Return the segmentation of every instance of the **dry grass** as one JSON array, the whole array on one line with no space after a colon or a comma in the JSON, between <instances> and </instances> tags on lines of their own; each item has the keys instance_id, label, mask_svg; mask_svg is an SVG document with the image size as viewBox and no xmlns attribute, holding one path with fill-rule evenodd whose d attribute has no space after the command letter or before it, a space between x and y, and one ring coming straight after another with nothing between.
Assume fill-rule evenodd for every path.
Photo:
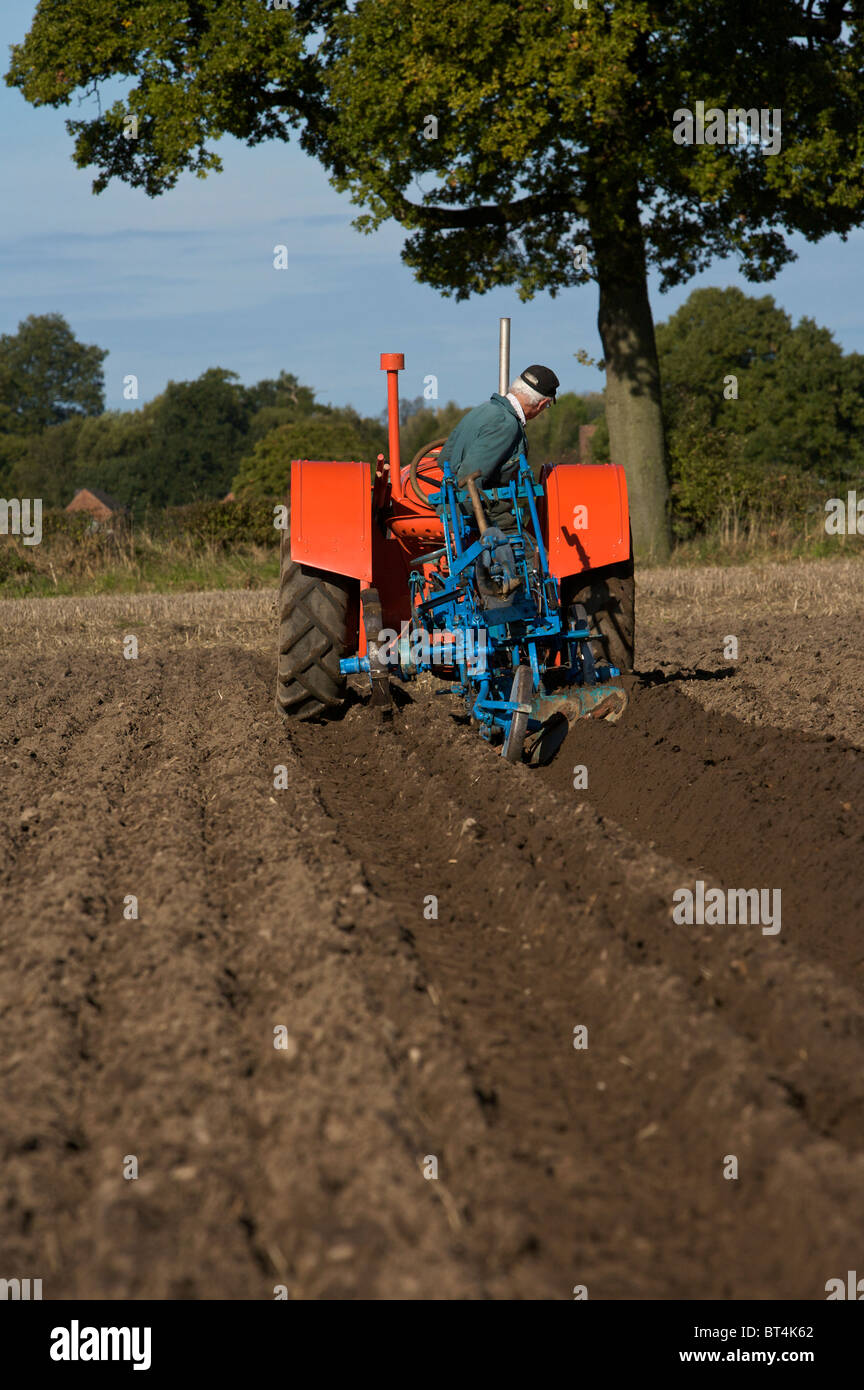
<instances>
[{"instance_id":1,"label":"dry grass","mask_svg":"<svg viewBox=\"0 0 864 1390\"><path fill-rule=\"evenodd\" d=\"M762 613L781 612L812 618L857 614L864 618L864 559L837 559L833 560L803 560L734 566L681 568L673 566L644 570L637 576L639 603L650 606L652 619L663 621L682 616L682 607L695 616L703 617L715 610L728 610L730 603L751 604Z\"/></svg>"},{"instance_id":2,"label":"dry grass","mask_svg":"<svg viewBox=\"0 0 864 1390\"><path fill-rule=\"evenodd\" d=\"M206 592L217 589L256 588L272 584L278 577L278 547L253 544L226 546L191 536L159 537L143 529L116 534L101 532L72 537L63 534L50 537L41 545L28 549L15 538L5 539L0 554L0 599L16 597L57 597L82 595Z\"/></svg>"},{"instance_id":3,"label":"dry grass","mask_svg":"<svg viewBox=\"0 0 864 1390\"><path fill-rule=\"evenodd\" d=\"M25 651L29 654L78 648L107 648L121 643L124 635L135 634L141 648L145 643L163 646L232 644L250 650L268 650L275 639L276 591L263 590L232 590L188 593L9 599L3 603L0 652Z\"/></svg>"},{"instance_id":4,"label":"dry grass","mask_svg":"<svg viewBox=\"0 0 864 1390\"><path fill-rule=\"evenodd\" d=\"M276 589L206 591L202 592L9 599L3 601L0 652L36 652L114 646L127 634L136 634L142 647L145 643L163 646L232 644L249 650L270 651L276 632ZM864 622L864 561L844 559L720 567L652 568L638 574L638 605L646 623L680 622L685 615L701 622L728 613L731 606L749 605L760 614L788 614L810 619L857 616Z\"/></svg>"}]
</instances>

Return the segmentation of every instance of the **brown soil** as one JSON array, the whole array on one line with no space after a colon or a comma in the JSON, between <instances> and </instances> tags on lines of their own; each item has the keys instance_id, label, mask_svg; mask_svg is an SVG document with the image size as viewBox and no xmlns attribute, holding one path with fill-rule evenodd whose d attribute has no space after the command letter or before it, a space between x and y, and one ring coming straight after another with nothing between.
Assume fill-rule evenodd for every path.
<instances>
[{"instance_id":1,"label":"brown soil","mask_svg":"<svg viewBox=\"0 0 864 1390\"><path fill-rule=\"evenodd\" d=\"M656 585L641 609L642 651L627 713L616 727L582 721L549 768L511 767L476 739L451 699L412 686L390 724L356 699L340 721L282 729L273 717L272 596L236 595L236 620L207 623L207 597L135 621L132 600L85 610L79 639L45 602L45 631L22 630L3 656L0 755L4 789L0 891L0 1134L4 1179L0 1277L42 1278L44 1298L271 1298L280 1283L292 1298L571 1298L578 1284L594 1299L825 1299L825 1282L860 1266L864 1191L864 756L850 739L807 728L792 699L767 723L756 678L722 658L707 615ZM671 921L672 893L702 877L710 886L782 889L782 932L769 936L758 925L680 926ZM799 615L780 603L772 622L770 699L798 679ZM754 653L767 620L727 596L738 626L716 615L719 637L736 631ZM836 725L848 718L831 679L822 684ZM139 633L139 659L122 659L122 633ZM138 920L123 919L128 894L138 897ZM573 787L575 766L588 767L588 788ZM139 1178L124 1180L124 1160L135 1155ZM573 1048L577 1026L588 1027L588 1048ZM836 643L819 632L818 645L829 662ZM273 787L276 766L287 767L287 790ZM738 1158L738 1180L723 1178L729 1155ZM863 659L843 648L861 683ZM281 1024L289 1046L272 1046Z\"/></svg>"}]
</instances>

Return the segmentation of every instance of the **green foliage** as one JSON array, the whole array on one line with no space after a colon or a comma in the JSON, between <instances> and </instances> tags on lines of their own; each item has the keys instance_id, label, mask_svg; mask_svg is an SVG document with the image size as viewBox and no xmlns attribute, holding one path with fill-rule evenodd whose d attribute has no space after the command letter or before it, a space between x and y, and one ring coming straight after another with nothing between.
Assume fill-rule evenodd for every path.
<instances>
[{"instance_id":1,"label":"green foliage","mask_svg":"<svg viewBox=\"0 0 864 1390\"><path fill-rule=\"evenodd\" d=\"M296 422L281 425L264 436L241 463L233 482L233 489L239 496L284 496L289 487L291 459L310 457L328 459L348 458L362 454L360 442L349 426L320 418L313 417L301 424Z\"/></svg>"},{"instance_id":2,"label":"green foliage","mask_svg":"<svg viewBox=\"0 0 864 1390\"><path fill-rule=\"evenodd\" d=\"M281 534L274 524L274 506L283 499L275 497L266 500L246 497L224 502L200 501L166 509L158 533L168 538L182 536L195 548L215 547L220 550L228 550L241 546L255 545L267 547L278 546Z\"/></svg>"},{"instance_id":3,"label":"green foliage","mask_svg":"<svg viewBox=\"0 0 864 1390\"><path fill-rule=\"evenodd\" d=\"M363 422L358 418L341 418L335 415L311 415L302 420L280 426L269 433L255 445L250 455L242 461L233 483L233 489L237 494L260 497L284 496L289 486L291 460L305 458L334 461L358 459L373 462L384 440L376 440L374 422Z\"/></svg>"},{"instance_id":4,"label":"green foliage","mask_svg":"<svg viewBox=\"0 0 864 1390\"><path fill-rule=\"evenodd\" d=\"M295 410L291 407L277 406L265 406L255 412L250 419L247 440L247 447L256 444L267 435L280 426L293 423L297 418Z\"/></svg>"},{"instance_id":5,"label":"green foliage","mask_svg":"<svg viewBox=\"0 0 864 1390\"><path fill-rule=\"evenodd\" d=\"M43 512L43 544L50 546L51 542L59 539L80 542L90 535L99 535L102 539L108 535L108 531L93 527L93 518L89 513L83 512L67 513L64 508L48 507Z\"/></svg>"},{"instance_id":6,"label":"green foliage","mask_svg":"<svg viewBox=\"0 0 864 1390\"><path fill-rule=\"evenodd\" d=\"M151 404L149 449L147 458L146 499L151 505L166 506L200 498L211 498L227 492L235 467L242 453L248 428L241 389L236 386L237 374L220 368L211 368L193 382L169 382L164 393Z\"/></svg>"},{"instance_id":7,"label":"green foliage","mask_svg":"<svg viewBox=\"0 0 864 1390\"><path fill-rule=\"evenodd\" d=\"M146 508L177 504L201 497L224 495L244 446L248 423L239 387L233 384L234 373L211 368L194 382L169 383L165 391L138 411L111 411L95 417L70 420L27 437L8 467L9 480L20 495L40 496L50 506L65 506L79 487L97 487L130 506L139 517Z\"/></svg>"},{"instance_id":8,"label":"green foliage","mask_svg":"<svg viewBox=\"0 0 864 1390\"><path fill-rule=\"evenodd\" d=\"M864 8L831 0L772 0L730 7L729 0L673 0L659 7L640 0L588 5L410 0L298 0L276 10L257 0L199 0L190 8L165 0L40 0L28 34L12 51L7 81L35 105L64 106L118 78L127 98L67 123L78 167L95 169L95 192L115 177L154 196L173 187L186 169L203 176L222 167L213 145L226 133L253 145L267 139L288 140L293 132L362 211L355 225L368 232L392 216L410 231L402 255L420 280L460 299L502 285L516 286L521 297L598 281L612 422L643 500L642 542L663 547L665 485L654 345L647 299L646 266L658 270L663 288L683 282L720 256L734 256L747 279L766 282L794 257L789 236L845 235L864 221L864 85L861 81ZM769 106L783 114L782 141L770 154L756 141L681 145L672 138L677 113L700 102L726 110ZM212 469L201 459L196 482L210 485ZM587 269L573 261L582 245L590 251ZM617 313L627 351L609 326ZM138 121L135 139L123 127L129 115ZM614 301L612 320L601 308Z\"/></svg>"},{"instance_id":9,"label":"green foliage","mask_svg":"<svg viewBox=\"0 0 864 1390\"><path fill-rule=\"evenodd\" d=\"M760 388L777 374L776 359L781 346L792 328L789 316L776 306L772 296L752 297L737 288L709 288L695 290L667 322L657 325L656 337L661 366L667 422L673 426L681 409L690 409L696 400L707 424L715 425L724 411L724 376L736 373L740 384L745 373L756 373ZM725 403L727 409L740 416L741 406L753 398L752 377L746 389L739 389L739 400Z\"/></svg>"},{"instance_id":10,"label":"green foliage","mask_svg":"<svg viewBox=\"0 0 864 1390\"><path fill-rule=\"evenodd\" d=\"M604 415L604 396L601 391L584 393L581 398L585 405L587 419L587 423L592 423L599 422L600 417Z\"/></svg>"},{"instance_id":11,"label":"green foliage","mask_svg":"<svg viewBox=\"0 0 864 1390\"><path fill-rule=\"evenodd\" d=\"M681 538L711 528L727 518L759 515L773 517L804 512L817 506L824 493L803 470L794 465L765 468L747 457L745 438L716 427L706 427L698 415L682 419L670 438L669 448L674 532Z\"/></svg>"},{"instance_id":12,"label":"green foliage","mask_svg":"<svg viewBox=\"0 0 864 1390\"><path fill-rule=\"evenodd\" d=\"M160 493L159 474L153 467L153 422L159 411L162 397L157 398L136 411L112 411L84 423L78 438L74 461L69 471L67 491L62 500L67 502L77 487L97 487L132 508L134 514L139 515L148 504L160 505L165 499ZM179 487L184 486L182 474L176 482Z\"/></svg>"},{"instance_id":13,"label":"green foliage","mask_svg":"<svg viewBox=\"0 0 864 1390\"><path fill-rule=\"evenodd\" d=\"M270 408L290 411L292 418L303 417L323 408L316 402L314 392L311 388L301 385L295 376L282 370L277 379L263 379L253 386L241 388L245 408L254 416L265 409Z\"/></svg>"},{"instance_id":14,"label":"green foliage","mask_svg":"<svg viewBox=\"0 0 864 1390\"><path fill-rule=\"evenodd\" d=\"M291 428L285 447L296 456L375 458L386 445L386 432L378 421L363 418L354 410L315 403L314 392L286 371L248 387L240 385L234 372L212 367L192 382L170 382L163 393L137 410L108 412L85 417L79 414L28 434L0 434L0 482L6 494L41 498L47 507L64 507L79 487L99 488L129 506L137 522L161 508L225 496L238 469L245 470L254 447L278 432L279 427ZM257 456L253 470L272 454L269 469L277 477L282 467L272 439ZM282 480L271 490L263 477L263 496L284 490Z\"/></svg>"},{"instance_id":15,"label":"green foliage","mask_svg":"<svg viewBox=\"0 0 864 1390\"><path fill-rule=\"evenodd\" d=\"M597 428L592 438L591 444L592 448L592 460L596 463L605 463L610 461L611 455L608 425L604 414L597 419Z\"/></svg>"},{"instance_id":16,"label":"green foliage","mask_svg":"<svg viewBox=\"0 0 864 1390\"><path fill-rule=\"evenodd\" d=\"M766 279L793 255L783 235L794 226L813 237L858 224L864 200L864 104L860 80L860 14L830 42L813 23L806 46L798 38L812 26L797 6L776 1L731 12L725 0L650 6L639 0L576 9L491 2L479 7L448 0L430 6L419 0L376 0L335 19L323 48L331 62L323 77L334 112L310 142L344 188L369 210L361 224L369 228L394 215L414 232L404 254L420 278L460 297L504 283L518 284L523 295L584 282L588 277L573 266L572 246L617 234L631 193L637 193L649 256L667 286L686 278L718 254L736 253L746 276ZM681 147L671 139L674 112L702 97L708 105L763 105L767 94L795 120L786 124L781 152L766 158L747 145ZM438 139L422 138L428 112L438 114ZM418 179L428 191L418 206L408 200ZM376 102L361 101L362 90L375 90Z\"/></svg>"},{"instance_id":17,"label":"green foliage","mask_svg":"<svg viewBox=\"0 0 864 1390\"><path fill-rule=\"evenodd\" d=\"M640 189L646 240L667 284L686 278L717 254L735 253L753 279L768 278L792 255L783 235L794 227L812 238L858 225L864 198L864 94L860 81L861 14L854 6L842 29L827 2L815 9L775 0L729 12L727 0L677 0L658 11L641 0L586 6L517 6L503 0L468 7L460 0L361 0L355 5L295 3L276 11L255 0L197 0L192 17L169 0L140 0L134 7L104 0L40 0L26 39L14 46L7 80L33 103L60 106L115 77L126 81L129 99L68 123L79 167L95 167L97 192L115 177L155 195L173 186L184 169L203 174L222 166L212 146L225 132L254 144L303 128L303 142L367 210L364 226L393 215L414 231L405 255L427 281L464 294L514 282L527 294L585 280L567 253L589 222L614 232L625 189ZM767 97L795 119L784 127L781 152L765 159L751 145L677 145L671 136L674 112L685 104L762 105ZM419 177L430 190L416 206L407 197ZM429 112L438 115L437 139L422 135ZM124 118L138 116L138 137L124 139Z\"/></svg>"},{"instance_id":18,"label":"green foliage","mask_svg":"<svg viewBox=\"0 0 864 1390\"><path fill-rule=\"evenodd\" d=\"M76 486L76 460L82 431L98 422L97 417L85 420L75 418L46 429L39 434L17 437L15 455L9 465L6 485L14 495L42 498L45 507L59 507L70 501Z\"/></svg>"},{"instance_id":19,"label":"green foliage","mask_svg":"<svg viewBox=\"0 0 864 1390\"><path fill-rule=\"evenodd\" d=\"M459 406L451 401L442 407L435 409L422 408L411 412L400 432L400 451L402 462L408 464L417 450L437 439L446 438L458 422L467 412L468 408Z\"/></svg>"},{"instance_id":20,"label":"green foliage","mask_svg":"<svg viewBox=\"0 0 864 1390\"><path fill-rule=\"evenodd\" d=\"M558 397L554 406L546 409L526 426L532 466L539 466L548 461L563 461L565 454L570 461L577 461L579 452L579 430L581 425L588 423L588 410L584 398L573 393L561 393Z\"/></svg>"},{"instance_id":21,"label":"green foliage","mask_svg":"<svg viewBox=\"0 0 864 1390\"><path fill-rule=\"evenodd\" d=\"M104 407L104 376L102 364L108 351L79 343L65 319L59 314L29 315L19 324L17 333L0 335L0 431L22 434L31 433L76 417L100 414Z\"/></svg>"},{"instance_id":22,"label":"green foliage","mask_svg":"<svg viewBox=\"0 0 864 1390\"><path fill-rule=\"evenodd\" d=\"M100 169L93 191L100 192L114 176L153 195L173 186L184 169L202 175L223 165L206 143L228 133L252 143L284 134L307 96L302 49L305 35L314 30L322 5L305 6L309 17L302 23L291 10L270 9L260 0L197 0L193 6L175 4L175 0L144 0L132 5L117 0L43 0L36 10L27 39L14 49L8 82L27 88L28 101L56 106L68 104L77 90L91 90L114 76L130 80L128 102L117 101L101 110L95 119L70 120L66 126L75 139L75 163ZM124 120L130 114L138 117L138 138L125 139ZM268 98L274 84L283 90L284 109Z\"/></svg>"},{"instance_id":23,"label":"green foliage","mask_svg":"<svg viewBox=\"0 0 864 1390\"><path fill-rule=\"evenodd\" d=\"M36 566L15 542L9 540L5 537L0 537L0 589L6 586L18 587L27 583L31 576L36 575Z\"/></svg>"},{"instance_id":24,"label":"green foliage","mask_svg":"<svg viewBox=\"0 0 864 1390\"><path fill-rule=\"evenodd\" d=\"M827 330L804 318L795 328L770 295L756 298L731 288L695 290L668 322L657 327L657 341L663 380L675 525L679 532L710 523L720 507L784 509L811 505L818 479L820 489L860 474L864 463L864 357L844 354ZM726 398L733 390L732 376L737 380L737 398Z\"/></svg>"},{"instance_id":25,"label":"green foliage","mask_svg":"<svg viewBox=\"0 0 864 1390\"><path fill-rule=\"evenodd\" d=\"M41 495L25 489L19 488L16 484L16 467L27 451L28 439L24 436L0 433L0 495L6 496L13 495Z\"/></svg>"}]
</instances>

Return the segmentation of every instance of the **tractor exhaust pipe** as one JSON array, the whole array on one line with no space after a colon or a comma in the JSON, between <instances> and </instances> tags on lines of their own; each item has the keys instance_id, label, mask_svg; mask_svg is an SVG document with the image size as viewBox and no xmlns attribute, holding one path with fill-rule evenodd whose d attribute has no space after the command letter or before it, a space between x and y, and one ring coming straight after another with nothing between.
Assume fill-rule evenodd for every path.
<instances>
[{"instance_id":1,"label":"tractor exhaust pipe","mask_svg":"<svg viewBox=\"0 0 864 1390\"><path fill-rule=\"evenodd\" d=\"M398 501L402 499L399 420L398 372L404 369L404 353L381 353L380 358L380 368L387 372L389 458L389 472L392 498Z\"/></svg>"},{"instance_id":2,"label":"tractor exhaust pipe","mask_svg":"<svg viewBox=\"0 0 864 1390\"><path fill-rule=\"evenodd\" d=\"M506 395L510 382L510 329L511 321L509 317L500 317L499 322L499 394Z\"/></svg>"}]
</instances>

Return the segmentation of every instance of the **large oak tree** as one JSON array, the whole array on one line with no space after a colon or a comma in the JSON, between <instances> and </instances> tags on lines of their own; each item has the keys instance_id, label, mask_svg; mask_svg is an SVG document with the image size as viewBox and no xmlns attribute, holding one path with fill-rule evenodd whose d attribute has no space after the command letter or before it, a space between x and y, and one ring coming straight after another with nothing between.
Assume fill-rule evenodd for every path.
<instances>
[{"instance_id":1,"label":"large oak tree","mask_svg":"<svg viewBox=\"0 0 864 1390\"><path fill-rule=\"evenodd\" d=\"M369 231L391 216L411 232L403 256L422 281L460 297L512 284L524 296L597 282L611 452L628 470L637 553L663 555L667 546L667 496L659 373L646 274L654 267L664 288L682 282L717 256L733 255L749 280L768 281L792 256L787 235L797 230L813 241L833 231L844 234L864 217L864 83L862 79L862 0L652 0L522 2L507 0L358 0L349 8L322 0L193 0L40 0L30 33L14 50L8 78L32 103L62 105L113 78L129 79L127 101L70 122L78 165L95 167L97 192L114 176L157 196L188 169L202 175L221 166L211 143L226 132L253 144L296 134L363 210L358 224ZM771 156L759 142L681 145L672 138L676 112L705 107L780 110L783 145ZM579 246L588 248L588 270L573 262Z\"/></svg>"}]
</instances>

